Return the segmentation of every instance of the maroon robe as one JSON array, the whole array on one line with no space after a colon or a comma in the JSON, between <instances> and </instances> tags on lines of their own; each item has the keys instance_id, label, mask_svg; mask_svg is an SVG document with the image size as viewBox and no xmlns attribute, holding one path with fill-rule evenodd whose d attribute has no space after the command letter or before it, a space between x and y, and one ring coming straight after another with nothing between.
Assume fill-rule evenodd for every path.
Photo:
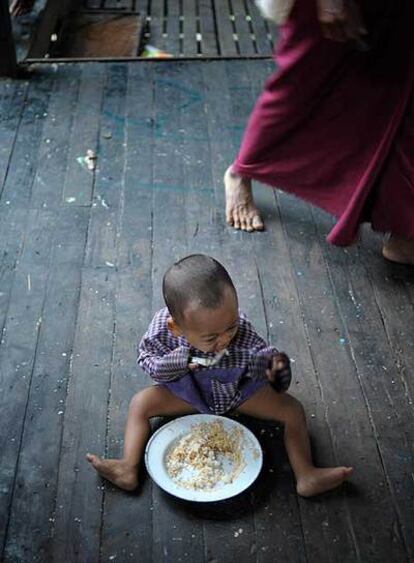
<instances>
[{"instance_id":1,"label":"maroon robe","mask_svg":"<svg viewBox=\"0 0 414 563\"><path fill-rule=\"evenodd\" d=\"M323 38L316 12L316 0L297 0L289 20L280 29L280 39L275 56L277 71L268 79L251 115L233 169L237 173L294 194L334 215L338 220L327 239L336 245L348 245L355 241L360 223L368 221L375 230L392 233L408 239L414 238L414 0L363 0L362 7L369 34L366 39L367 49L355 42L339 43Z\"/></svg>"}]
</instances>

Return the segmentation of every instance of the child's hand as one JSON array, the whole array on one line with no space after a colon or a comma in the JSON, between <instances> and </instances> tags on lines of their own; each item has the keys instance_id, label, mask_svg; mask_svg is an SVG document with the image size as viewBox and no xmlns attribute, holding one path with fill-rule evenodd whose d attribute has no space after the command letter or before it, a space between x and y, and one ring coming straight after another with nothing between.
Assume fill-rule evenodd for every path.
<instances>
[{"instance_id":1,"label":"child's hand","mask_svg":"<svg viewBox=\"0 0 414 563\"><path fill-rule=\"evenodd\" d=\"M199 364L192 362L191 361L188 365L188 367L191 371L195 371L196 370L200 367Z\"/></svg>"},{"instance_id":2,"label":"child's hand","mask_svg":"<svg viewBox=\"0 0 414 563\"><path fill-rule=\"evenodd\" d=\"M285 392L289 388L291 380L292 374L291 376L290 362L288 357L284 352L276 354L272 357L269 369L266 370L266 374L268 379L273 386L277 392Z\"/></svg>"}]
</instances>

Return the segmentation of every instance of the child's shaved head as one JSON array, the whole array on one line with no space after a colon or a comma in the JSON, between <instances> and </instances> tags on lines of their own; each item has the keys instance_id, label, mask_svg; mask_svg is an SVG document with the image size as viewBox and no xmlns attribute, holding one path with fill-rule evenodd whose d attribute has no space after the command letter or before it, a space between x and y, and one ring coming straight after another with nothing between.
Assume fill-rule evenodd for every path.
<instances>
[{"instance_id":1,"label":"child's shaved head","mask_svg":"<svg viewBox=\"0 0 414 563\"><path fill-rule=\"evenodd\" d=\"M170 267L165 274L163 280L163 293L165 302L171 315L178 324L183 320L187 309L194 306L209 309L215 309L221 304L225 292L230 289L236 295L236 291L229 275L225 268L213 258L202 254L194 254L181 259Z\"/></svg>"}]
</instances>

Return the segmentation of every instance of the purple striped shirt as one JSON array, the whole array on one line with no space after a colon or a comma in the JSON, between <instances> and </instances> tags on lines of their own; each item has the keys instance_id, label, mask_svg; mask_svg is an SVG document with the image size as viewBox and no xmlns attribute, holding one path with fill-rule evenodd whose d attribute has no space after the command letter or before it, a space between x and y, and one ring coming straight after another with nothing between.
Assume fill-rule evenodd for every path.
<instances>
[{"instance_id":1,"label":"purple striped shirt","mask_svg":"<svg viewBox=\"0 0 414 563\"><path fill-rule=\"evenodd\" d=\"M137 364L158 383L165 383L176 380L188 373L188 365L191 357L195 356L203 358L214 358L215 353L206 353L192 347L183 336L177 337L172 334L166 325L170 313L166 307L156 313L147 331L139 343ZM246 369L246 374L254 379L266 378L266 373L271 357L279 352L276 348L267 344L256 332L250 322L243 313L240 313L238 331L227 348L228 354L224 356L215 367L228 368L241 368Z\"/></svg>"}]
</instances>

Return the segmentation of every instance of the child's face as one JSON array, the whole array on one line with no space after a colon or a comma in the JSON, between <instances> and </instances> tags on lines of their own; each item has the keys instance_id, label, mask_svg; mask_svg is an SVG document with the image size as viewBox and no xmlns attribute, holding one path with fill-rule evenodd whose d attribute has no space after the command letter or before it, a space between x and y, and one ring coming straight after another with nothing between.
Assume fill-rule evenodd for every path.
<instances>
[{"instance_id":1,"label":"child's face","mask_svg":"<svg viewBox=\"0 0 414 563\"><path fill-rule=\"evenodd\" d=\"M216 309L209 309L197 307L193 307L186 310L184 319L179 325L172 319L170 319L169 327L176 336L184 335L190 344L194 347L204 352L216 353L227 348L231 341L237 333L239 317L238 312L238 303L236 294L230 288L224 292L222 303Z\"/></svg>"}]
</instances>

